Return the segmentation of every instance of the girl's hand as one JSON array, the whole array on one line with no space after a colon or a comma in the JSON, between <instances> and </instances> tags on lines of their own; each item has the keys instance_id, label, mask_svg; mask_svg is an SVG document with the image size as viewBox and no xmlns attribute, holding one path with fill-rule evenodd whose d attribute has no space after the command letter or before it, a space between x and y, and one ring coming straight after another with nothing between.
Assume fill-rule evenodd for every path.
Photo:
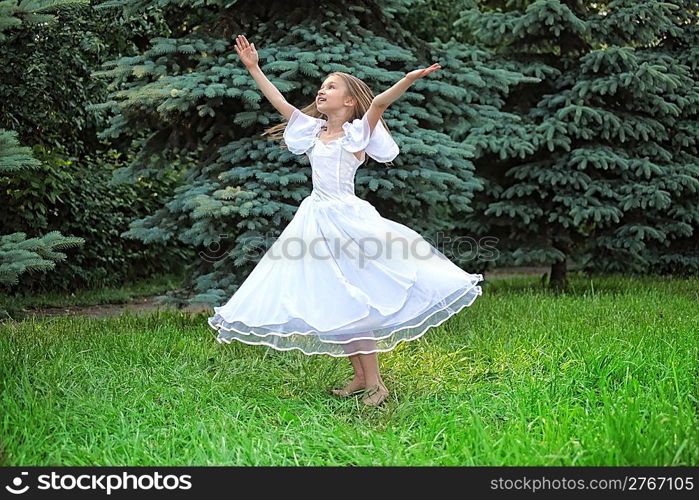
<instances>
[{"instance_id":1,"label":"girl's hand","mask_svg":"<svg viewBox=\"0 0 699 500\"><path fill-rule=\"evenodd\" d=\"M259 57L254 45L249 43L244 35L238 35L236 39L236 51L240 57L244 65L249 69L258 65Z\"/></svg>"},{"instance_id":2,"label":"girl's hand","mask_svg":"<svg viewBox=\"0 0 699 500\"><path fill-rule=\"evenodd\" d=\"M427 68L415 70L406 74L405 78L413 82L418 79L423 77L441 68L441 64L436 63Z\"/></svg>"}]
</instances>

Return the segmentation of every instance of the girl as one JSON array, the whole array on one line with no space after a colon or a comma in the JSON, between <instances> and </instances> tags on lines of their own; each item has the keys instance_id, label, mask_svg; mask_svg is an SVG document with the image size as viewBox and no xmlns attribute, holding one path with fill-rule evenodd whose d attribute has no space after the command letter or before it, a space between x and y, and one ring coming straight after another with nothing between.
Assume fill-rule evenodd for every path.
<instances>
[{"instance_id":1,"label":"girl","mask_svg":"<svg viewBox=\"0 0 699 500\"><path fill-rule=\"evenodd\" d=\"M354 194L354 176L357 168L370 157L381 163L391 162L400 152L381 114L417 80L441 68L439 64L407 73L403 79L375 98L368 86L354 76L341 72L330 73L320 87L314 102L299 110L290 104L259 69L256 48L241 35L236 38L236 51L263 94L287 121L266 131L271 139L283 138L290 152L297 155L305 154L310 159L313 188L310 195L303 199L293 218L237 291L224 306L214 308L214 315L208 318L209 325L218 331L217 341L230 343L234 339L248 344L265 345L278 350L300 349L306 355L319 354L350 358L355 376L345 387L330 391L339 397L363 392L362 403L371 406L379 406L389 394L379 372L377 353L391 350L400 342L419 338L427 329L438 325L474 301L483 292L478 284L483 275L466 273L410 228L382 217L371 204Z\"/></svg>"}]
</instances>

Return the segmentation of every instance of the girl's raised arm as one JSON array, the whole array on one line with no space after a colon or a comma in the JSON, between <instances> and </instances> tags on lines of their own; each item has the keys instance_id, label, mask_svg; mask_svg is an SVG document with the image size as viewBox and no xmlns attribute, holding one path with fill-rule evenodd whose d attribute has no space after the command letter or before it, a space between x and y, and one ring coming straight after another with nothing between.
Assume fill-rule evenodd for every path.
<instances>
[{"instance_id":1,"label":"girl's raised arm","mask_svg":"<svg viewBox=\"0 0 699 500\"><path fill-rule=\"evenodd\" d=\"M427 68L414 70L406 74L404 78L382 93L374 97L370 106L366 113L367 118L370 128L370 133L372 133L383 112L387 109L389 105L399 98L410 86L414 81L442 68L440 64L436 63Z\"/></svg>"},{"instance_id":2,"label":"girl's raised arm","mask_svg":"<svg viewBox=\"0 0 699 500\"><path fill-rule=\"evenodd\" d=\"M258 65L258 55L254 45L249 43L244 35L239 35L236 39L236 51L240 57L243 63L250 73L259 88L270 102L284 117L288 122L295 107L288 103L281 93L266 77Z\"/></svg>"}]
</instances>

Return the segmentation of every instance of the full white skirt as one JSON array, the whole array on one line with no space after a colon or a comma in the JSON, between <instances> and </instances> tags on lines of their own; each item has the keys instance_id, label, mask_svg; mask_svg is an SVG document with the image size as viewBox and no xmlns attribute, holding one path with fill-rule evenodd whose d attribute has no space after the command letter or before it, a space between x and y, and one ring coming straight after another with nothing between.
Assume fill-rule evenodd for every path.
<instances>
[{"instance_id":1,"label":"full white skirt","mask_svg":"<svg viewBox=\"0 0 699 500\"><path fill-rule=\"evenodd\" d=\"M214 307L214 315L208 318L209 325L217 331L217 340L224 344L236 340L249 344L264 345L279 350L297 349L308 355L323 354L340 357L361 353L391 351L399 342L417 339L430 328L440 324L473 302L483 291L477 283L483 280L483 275L466 273L413 230L401 224L382 217L370 203L354 196L341 200L319 200L312 195L303 200L291 221L225 306Z\"/></svg>"}]
</instances>

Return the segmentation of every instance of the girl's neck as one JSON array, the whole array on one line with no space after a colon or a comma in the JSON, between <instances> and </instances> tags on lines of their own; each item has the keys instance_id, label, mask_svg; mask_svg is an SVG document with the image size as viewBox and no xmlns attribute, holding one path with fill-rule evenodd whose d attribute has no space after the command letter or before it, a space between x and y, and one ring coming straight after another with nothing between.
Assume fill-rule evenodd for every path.
<instances>
[{"instance_id":1,"label":"girl's neck","mask_svg":"<svg viewBox=\"0 0 699 500\"><path fill-rule=\"evenodd\" d=\"M335 134L340 133L344 131L343 126L349 120L350 116L342 116L335 115L331 116L327 116L326 124L326 131L330 134Z\"/></svg>"}]
</instances>

